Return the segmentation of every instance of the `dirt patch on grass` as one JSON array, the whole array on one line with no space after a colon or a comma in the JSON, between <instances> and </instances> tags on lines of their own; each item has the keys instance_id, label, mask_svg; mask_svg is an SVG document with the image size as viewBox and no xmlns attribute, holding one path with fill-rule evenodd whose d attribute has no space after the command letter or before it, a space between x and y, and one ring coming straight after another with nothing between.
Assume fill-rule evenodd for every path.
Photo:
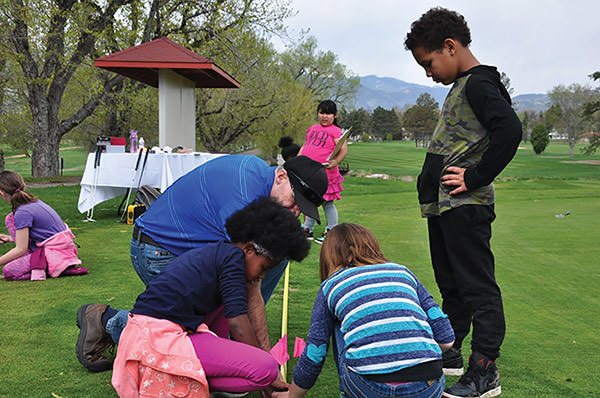
<instances>
[{"instance_id":1,"label":"dirt patch on grass","mask_svg":"<svg viewBox=\"0 0 600 398\"><path fill-rule=\"evenodd\" d=\"M387 180L399 180L407 182L411 182L415 181L415 178L411 176L391 176L387 174L383 174L377 173L373 174L367 173L363 171L356 172L351 170L348 174L354 176L365 178L373 178Z\"/></svg>"},{"instance_id":2,"label":"dirt patch on grass","mask_svg":"<svg viewBox=\"0 0 600 398\"><path fill-rule=\"evenodd\" d=\"M58 177L50 178L44 181L30 180L26 181L26 186L29 188L42 188L58 186L68 186L79 185L82 177L80 176L60 176Z\"/></svg>"}]
</instances>

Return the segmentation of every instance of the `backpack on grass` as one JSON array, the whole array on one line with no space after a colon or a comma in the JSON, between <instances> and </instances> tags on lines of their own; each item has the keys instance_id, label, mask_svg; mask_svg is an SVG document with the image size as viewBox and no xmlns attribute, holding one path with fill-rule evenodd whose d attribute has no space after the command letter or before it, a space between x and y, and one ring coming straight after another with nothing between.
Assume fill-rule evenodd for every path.
<instances>
[{"instance_id":1,"label":"backpack on grass","mask_svg":"<svg viewBox=\"0 0 600 398\"><path fill-rule=\"evenodd\" d=\"M143 214L154 202L160 195L161 193L158 189L151 187L147 185L143 185L137 189L133 203L127 207L127 211L126 224L132 225L136 218Z\"/></svg>"}]
</instances>

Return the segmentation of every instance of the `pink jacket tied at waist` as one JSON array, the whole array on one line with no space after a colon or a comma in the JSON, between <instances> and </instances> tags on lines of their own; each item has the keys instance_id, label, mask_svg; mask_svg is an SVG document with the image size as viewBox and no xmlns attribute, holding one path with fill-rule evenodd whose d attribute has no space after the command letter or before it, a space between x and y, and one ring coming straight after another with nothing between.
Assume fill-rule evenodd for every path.
<instances>
[{"instance_id":1,"label":"pink jacket tied at waist","mask_svg":"<svg viewBox=\"0 0 600 398\"><path fill-rule=\"evenodd\" d=\"M66 230L56 234L41 242L37 243L38 248L33 252L30 261L31 269L46 269L49 275L53 278L57 278L68 267L74 265L80 265L81 261L78 257L77 248L73 241L75 237L68 227Z\"/></svg>"},{"instance_id":2,"label":"pink jacket tied at waist","mask_svg":"<svg viewBox=\"0 0 600 398\"><path fill-rule=\"evenodd\" d=\"M187 332L179 325L170 321L141 315L130 316L120 339L116 358L113 367L112 383L120 398L147 397L172 397L209 398L209 389L205 374L200 362L196 356L194 348ZM210 332L205 324L201 324L196 332Z\"/></svg>"}]
</instances>

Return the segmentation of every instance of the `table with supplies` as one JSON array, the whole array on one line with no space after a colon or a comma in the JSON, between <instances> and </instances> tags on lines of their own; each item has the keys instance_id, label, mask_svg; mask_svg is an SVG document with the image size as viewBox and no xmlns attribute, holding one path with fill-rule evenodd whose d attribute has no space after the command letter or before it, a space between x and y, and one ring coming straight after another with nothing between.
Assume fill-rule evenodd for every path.
<instances>
[{"instance_id":1,"label":"table with supplies","mask_svg":"<svg viewBox=\"0 0 600 398\"><path fill-rule=\"evenodd\" d=\"M225 154L202 153L198 152L190 153L115 153L97 152L88 154L85 170L80 184L81 188L78 203L78 210L82 213L89 211L102 202L126 194L129 187L134 191L141 185L147 185L164 190L180 177L202 164Z\"/></svg>"}]
</instances>

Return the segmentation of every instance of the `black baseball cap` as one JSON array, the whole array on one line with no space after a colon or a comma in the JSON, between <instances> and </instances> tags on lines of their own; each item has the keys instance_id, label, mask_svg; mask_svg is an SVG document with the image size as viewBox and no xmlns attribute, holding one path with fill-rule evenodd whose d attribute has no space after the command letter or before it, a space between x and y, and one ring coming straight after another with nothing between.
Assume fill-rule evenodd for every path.
<instances>
[{"instance_id":1,"label":"black baseball cap","mask_svg":"<svg viewBox=\"0 0 600 398\"><path fill-rule=\"evenodd\" d=\"M297 205L302 213L314 219L320 224L320 219L318 209L325 201L323 197L327 190L328 186L328 179L326 171L322 164L305 156L301 155L288 160L283 166L288 175Z\"/></svg>"}]
</instances>

